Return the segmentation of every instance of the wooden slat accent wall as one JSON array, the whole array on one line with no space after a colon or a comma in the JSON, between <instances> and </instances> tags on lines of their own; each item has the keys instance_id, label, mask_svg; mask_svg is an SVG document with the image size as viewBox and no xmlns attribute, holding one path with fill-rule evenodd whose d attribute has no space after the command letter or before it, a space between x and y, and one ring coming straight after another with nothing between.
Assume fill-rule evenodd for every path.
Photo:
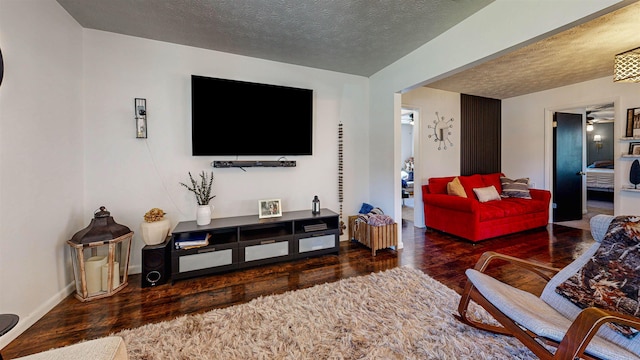
<instances>
[{"instance_id":1,"label":"wooden slat accent wall","mask_svg":"<svg viewBox=\"0 0 640 360\"><path fill-rule=\"evenodd\" d=\"M501 172L501 100L481 97L471 95L461 94L461 152L460 171L461 175L483 174L497 172Z\"/></svg>"}]
</instances>

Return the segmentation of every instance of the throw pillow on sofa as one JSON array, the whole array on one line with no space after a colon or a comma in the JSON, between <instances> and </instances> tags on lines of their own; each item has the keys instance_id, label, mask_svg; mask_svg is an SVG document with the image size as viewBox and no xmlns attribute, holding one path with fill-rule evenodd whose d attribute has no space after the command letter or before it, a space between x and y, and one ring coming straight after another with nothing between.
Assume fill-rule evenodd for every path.
<instances>
[{"instance_id":1,"label":"throw pillow on sofa","mask_svg":"<svg viewBox=\"0 0 640 360\"><path fill-rule=\"evenodd\" d=\"M458 177L455 177L452 181L447 184L447 194L450 195L459 196L467 199L467 195Z\"/></svg>"},{"instance_id":2,"label":"throw pillow on sofa","mask_svg":"<svg viewBox=\"0 0 640 360\"><path fill-rule=\"evenodd\" d=\"M507 197L527 199L531 199L530 192L528 186L529 182L529 178L522 178L514 180L506 177L501 177L500 179L502 187L502 196Z\"/></svg>"},{"instance_id":3,"label":"throw pillow on sofa","mask_svg":"<svg viewBox=\"0 0 640 360\"><path fill-rule=\"evenodd\" d=\"M477 197L479 201L483 203L486 202L496 200L501 200L501 196L500 195L497 191L495 187L496 186L491 185L491 186L480 188L474 188L473 190Z\"/></svg>"}]
</instances>

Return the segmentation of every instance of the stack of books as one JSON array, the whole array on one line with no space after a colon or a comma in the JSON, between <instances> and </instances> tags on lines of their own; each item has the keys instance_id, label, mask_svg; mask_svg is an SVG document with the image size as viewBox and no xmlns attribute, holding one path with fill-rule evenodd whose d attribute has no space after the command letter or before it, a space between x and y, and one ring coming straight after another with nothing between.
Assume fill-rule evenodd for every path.
<instances>
[{"instance_id":1,"label":"stack of books","mask_svg":"<svg viewBox=\"0 0 640 360\"><path fill-rule=\"evenodd\" d=\"M182 238L174 240L174 245L176 249L189 249L193 248L202 247L208 245L211 234L207 233L196 233L192 234L188 234L191 235L187 238Z\"/></svg>"}]
</instances>

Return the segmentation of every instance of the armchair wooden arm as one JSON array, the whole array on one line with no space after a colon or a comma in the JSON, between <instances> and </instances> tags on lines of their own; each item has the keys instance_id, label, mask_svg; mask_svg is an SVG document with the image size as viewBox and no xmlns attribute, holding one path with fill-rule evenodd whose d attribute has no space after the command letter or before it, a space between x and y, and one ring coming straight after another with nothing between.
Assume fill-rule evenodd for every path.
<instances>
[{"instance_id":1,"label":"armchair wooden arm","mask_svg":"<svg viewBox=\"0 0 640 360\"><path fill-rule=\"evenodd\" d=\"M558 345L554 359L571 359L583 357L583 353L591 340L595 335L600 327L608 323L614 323L640 329L640 319L623 314L599 308L591 307L582 310L573 322L563 339Z\"/></svg>"},{"instance_id":2,"label":"armchair wooden arm","mask_svg":"<svg viewBox=\"0 0 640 360\"><path fill-rule=\"evenodd\" d=\"M560 269L529 261L491 251L483 253L476 263L474 269L480 272L485 272L491 262L495 260L503 260L532 272L543 278L544 280L549 281L553 275L557 274L560 270Z\"/></svg>"}]
</instances>

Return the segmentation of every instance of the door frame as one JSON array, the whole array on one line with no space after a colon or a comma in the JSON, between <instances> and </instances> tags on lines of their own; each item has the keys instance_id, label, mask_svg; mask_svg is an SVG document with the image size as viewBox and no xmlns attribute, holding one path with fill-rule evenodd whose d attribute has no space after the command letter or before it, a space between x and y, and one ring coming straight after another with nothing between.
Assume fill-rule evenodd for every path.
<instances>
[{"instance_id":1,"label":"door frame","mask_svg":"<svg viewBox=\"0 0 640 360\"><path fill-rule=\"evenodd\" d=\"M585 108L591 105L605 103L614 103L615 123L617 124L619 117L620 100L618 96L614 98L605 98L597 100L583 101L571 104L549 107L544 107L544 184L542 188L549 189L553 195L553 155L553 113L565 111L569 109ZM583 177L583 212L586 212L586 177ZM583 121L583 146L586 146L585 125ZM550 203L549 223L553 223L553 212ZM618 203L617 199L617 192L614 192L614 210ZM586 161L586 147L583 150L583 165ZM614 138L617 134L618 125L614 125ZM586 111L583 111L583 117L586 117Z\"/></svg>"}]
</instances>

